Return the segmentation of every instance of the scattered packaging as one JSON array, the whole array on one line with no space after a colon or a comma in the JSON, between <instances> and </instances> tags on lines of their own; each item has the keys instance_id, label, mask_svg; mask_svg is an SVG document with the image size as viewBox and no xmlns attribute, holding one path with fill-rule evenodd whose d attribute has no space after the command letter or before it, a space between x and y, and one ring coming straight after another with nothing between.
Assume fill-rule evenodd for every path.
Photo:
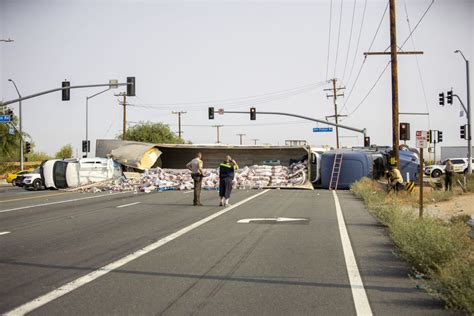
<instances>
[{"instance_id":1,"label":"scattered packaging","mask_svg":"<svg viewBox=\"0 0 474 316\"><path fill-rule=\"evenodd\" d=\"M107 191L114 192L129 191L149 193L153 191L176 190L189 190L193 189L193 182L190 171L186 169L168 169L157 168L147 170L138 177L129 178L125 177L72 189L73 191L90 192L102 192ZM240 169L236 170L233 183L233 187L239 189L258 189L264 187L291 187L301 185L306 181L307 166L306 161L302 162L294 163L289 167L260 165L246 166ZM204 169L204 175L202 186L204 190L213 190L218 189L219 183L219 169Z\"/></svg>"}]
</instances>

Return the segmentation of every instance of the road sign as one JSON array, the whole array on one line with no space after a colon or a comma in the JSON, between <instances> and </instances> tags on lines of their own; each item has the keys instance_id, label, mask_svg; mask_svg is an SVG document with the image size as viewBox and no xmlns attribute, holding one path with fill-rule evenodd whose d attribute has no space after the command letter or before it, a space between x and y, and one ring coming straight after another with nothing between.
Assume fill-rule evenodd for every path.
<instances>
[{"instance_id":1,"label":"road sign","mask_svg":"<svg viewBox=\"0 0 474 316\"><path fill-rule=\"evenodd\" d=\"M9 115L0 115L0 122L5 123L11 122L11 116Z\"/></svg>"},{"instance_id":2,"label":"road sign","mask_svg":"<svg viewBox=\"0 0 474 316\"><path fill-rule=\"evenodd\" d=\"M313 128L313 132L333 132L333 128L331 127L328 127L324 128Z\"/></svg>"},{"instance_id":3,"label":"road sign","mask_svg":"<svg viewBox=\"0 0 474 316\"><path fill-rule=\"evenodd\" d=\"M224 114L224 110L225 109L222 108L218 109L218 113L219 115L223 115Z\"/></svg>"},{"instance_id":4,"label":"road sign","mask_svg":"<svg viewBox=\"0 0 474 316\"><path fill-rule=\"evenodd\" d=\"M428 146L428 132L426 131L416 131L416 147L419 148L427 148Z\"/></svg>"},{"instance_id":5,"label":"road sign","mask_svg":"<svg viewBox=\"0 0 474 316\"><path fill-rule=\"evenodd\" d=\"M15 133L15 129L12 127L9 128L9 133L10 135L14 135Z\"/></svg>"}]
</instances>

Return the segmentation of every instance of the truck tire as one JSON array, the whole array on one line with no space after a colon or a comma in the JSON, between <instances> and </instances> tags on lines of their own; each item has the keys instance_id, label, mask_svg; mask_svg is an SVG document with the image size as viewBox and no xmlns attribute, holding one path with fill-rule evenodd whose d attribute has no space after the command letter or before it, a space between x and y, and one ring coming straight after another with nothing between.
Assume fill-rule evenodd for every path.
<instances>
[{"instance_id":1,"label":"truck tire","mask_svg":"<svg viewBox=\"0 0 474 316\"><path fill-rule=\"evenodd\" d=\"M42 184L41 181L42 180L36 179L34 180L32 185L33 185L34 190L38 190L41 189Z\"/></svg>"},{"instance_id":2,"label":"truck tire","mask_svg":"<svg viewBox=\"0 0 474 316\"><path fill-rule=\"evenodd\" d=\"M13 187L14 186L17 186L17 179L14 179L12 182Z\"/></svg>"},{"instance_id":3,"label":"truck tire","mask_svg":"<svg viewBox=\"0 0 474 316\"><path fill-rule=\"evenodd\" d=\"M431 176L435 178L440 177L442 173L440 170L436 169L432 171Z\"/></svg>"}]
</instances>

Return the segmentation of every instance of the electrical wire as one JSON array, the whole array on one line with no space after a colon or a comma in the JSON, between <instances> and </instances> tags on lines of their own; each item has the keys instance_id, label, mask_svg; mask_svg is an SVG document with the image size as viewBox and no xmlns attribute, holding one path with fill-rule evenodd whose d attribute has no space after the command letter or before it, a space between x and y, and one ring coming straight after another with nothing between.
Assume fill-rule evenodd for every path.
<instances>
[{"instance_id":1,"label":"electrical wire","mask_svg":"<svg viewBox=\"0 0 474 316\"><path fill-rule=\"evenodd\" d=\"M340 81L344 82L344 80L346 72L349 55L352 39L353 27L355 14L355 10L357 2L357 0L354 0L353 10L352 15L351 25L349 37L349 42L347 50L345 63L343 73L342 80Z\"/></svg>"},{"instance_id":2,"label":"electrical wire","mask_svg":"<svg viewBox=\"0 0 474 316\"><path fill-rule=\"evenodd\" d=\"M365 14L367 5L367 0L365 0L362 16L361 21L361 25L360 25L358 38L355 51L354 50L354 55L351 68L347 82L348 83L352 77L352 75L356 62L357 53L359 48L360 40L362 33L363 26L365 18ZM365 62L365 57L364 60Z\"/></svg>"},{"instance_id":3,"label":"electrical wire","mask_svg":"<svg viewBox=\"0 0 474 316\"><path fill-rule=\"evenodd\" d=\"M424 82L423 77L422 75L419 61L418 56L415 55L416 65L417 63L417 68L421 84L423 94L425 103L426 110L428 114L428 126L430 130L430 122L429 107L427 99L426 91ZM407 7L406 0L404 0L404 9L405 11L407 24L411 35L411 40L413 48L414 50L416 46L414 41L414 37L412 35L413 33L411 27L408 11Z\"/></svg>"},{"instance_id":4,"label":"electrical wire","mask_svg":"<svg viewBox=\"0 0 474 316\"><path fill-rule=\"evenodd\" d=\"M333 78L336 78L336 73L338 58L339 48L340 40L340 36L342 20L343 6L344 0L341 0L341 4L339 20L339 25L337 42L336 53L334 68L334 73Z\"/></svg>"},{"instance_id":5,"label":"electrical wire","mask_svg":"<svg viewBox=\"0 0 474 316\"><path fill-rule=\"evenodd\" d=\"M341 107L341 112L345 109L348 102L349 101L356 86L361 73L366 61L367 56L365 54L364 58L363 62L362 62L355 80L354 81L346 99L345 99L342 109ZM367 50L369 53L375 41L377 35L379 31L386 13L389 6L389 1L387 1L387 5L386 6L375 33L368 50Z\"/></svg>"},{"instance_id":6,"label":"electrical wire","mask_svg":"<svg viewBox=\"0 0 474 316\"><path fill-rule=\"evenodd\" d=\"M332 7L333 1L331 0L330 3L329 23L329 27L328 46L327 58L326 69L326 80L328 80L329 58L330 56L330 50L331 44L330 46L331 40L331 36L332 18Z\"/></svg>"},{"instance_id":7,"label":"electrical wire","mask_svg":"<svg viewBox=\"0 0 474 316\"><path fill-rule=\"evenodd\" d=\"M419 20L416 24L414 28L410 32L410 33L403 43L400 47L400 49L402 49L406 43L410 38L426 15L431 8L435 1L436 0L432 0L431 2Z\"/></svg>"},{"instance_id":8,"label":"electrical wire","mask_svg":"<svg viewBox=\"0 0 474 316\"><path fill-rule=\"evenodd\" d=\"M268 95L267 97L248 99L248 97L238 100L231 102L232 101L223 102L219 103L219 106L225 106L231 108L237 108L246 106L271 102L277 100L288 98L297 95L309 92L310 91L315 90L327 83L326 82L322 82L309 86L307 85L306 87L291 91L288 89L283 93L277 93L273 95ZM130 104L137 107L158 109L165 110L175 109L177 107L163 106L160 103L156 104ZM199 102L197 103L173 103L177 105L189 104L179 107L185 109L190 109L198 107L201 109L206 103ZM208 105L215 105L216 102L209 102Z\"/></svg>"},{"instance_id":9,"label":"electrical wire","mask_svg":"<svg viewBox=\"0 0 474 316\"><path fill-rule=\"evenodd\" d=\"M388 67L391 63L391 61L389 61L386 65L382 72L381 72L379 76L375 82L364 97L351 113L350 113L346 116L350 116L355 113L358 109L365 101L371 93L380 80L382 76L388 68Z\"/></svg>"}]
</instances>

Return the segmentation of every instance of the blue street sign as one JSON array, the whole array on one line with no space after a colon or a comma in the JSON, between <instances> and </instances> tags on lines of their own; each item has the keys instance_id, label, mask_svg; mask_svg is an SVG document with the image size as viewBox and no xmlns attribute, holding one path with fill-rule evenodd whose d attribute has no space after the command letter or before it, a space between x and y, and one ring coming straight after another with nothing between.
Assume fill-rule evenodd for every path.
<instances>
[{"instance_id":1,"label":"blue street sign","mask_svg":"<svg viewBox=\"0 0 474 316\"><path fill-rule=\"evenodd\" d=\"M333 130L333 128L331 127L327 127L325 128L313 128L313 132L332 132Z\"/></svg>"},{"instance_id":2,"label":"blue street sign","mask_svg":"<svg viewBox=\"0 0 474 316\"><path fill-rule=\"evenodd\" d=\"M11 116L9 115L0 115L0 122L5 123L11 122Z\"/></svg>"}]
</instances>

